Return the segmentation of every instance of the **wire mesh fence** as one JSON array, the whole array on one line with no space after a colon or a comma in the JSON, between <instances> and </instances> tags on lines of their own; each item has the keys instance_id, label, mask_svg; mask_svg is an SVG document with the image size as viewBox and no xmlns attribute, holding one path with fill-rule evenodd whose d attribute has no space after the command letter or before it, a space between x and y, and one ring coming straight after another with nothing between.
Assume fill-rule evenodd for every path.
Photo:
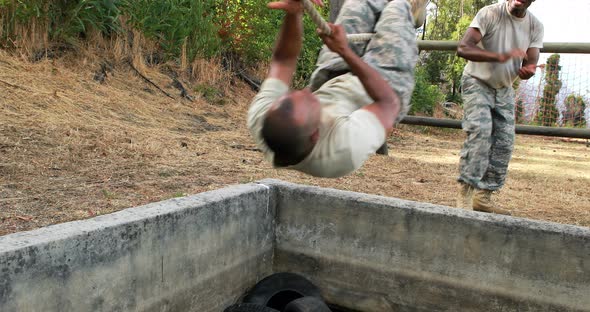
<instances>
[{"instance_id":1,"label":"wire mesh fence","mask_svg":"<svg viewBox=\"0 0 590 312\"><path fill-rule=\"evenodd\" d=\"M587 128L590 124L590 78L587 74L590 70L590 55L576 54L543 54L539 63L540 65L535 76L527 81L519 81L515 82L516 92L516 113L517 123L547 126L554 126Z\"/></svg>"},{"instance_id":2,"label":"wire mesh fence","mask_svg":"<svg viewBox=\"0 0 590 312\"><path fill-rule=\"evenodd\" d=\"M515 101L515 111L516 123L522 125L553 127L564 127L584 129L590 128L590 64L590 54L550 53L541 53L536 74L529 80L517 79L513 85L516 94ZM437 88L448 98L435 107L431 115L436 118L462 119L463 116L460 97L461 87L457 82L453 83L452 75L460 77L464 62L457 57L454 52L445 48L445 52L428 52L422 53L422 60L417 69L427 71L434 66L428 64L429 60L435 53L446 63L455 64L454 72L444 68L440 69L440 83L436 84ZM428 50L439 50L436 46Z\"/></svg>"}]
</instances>

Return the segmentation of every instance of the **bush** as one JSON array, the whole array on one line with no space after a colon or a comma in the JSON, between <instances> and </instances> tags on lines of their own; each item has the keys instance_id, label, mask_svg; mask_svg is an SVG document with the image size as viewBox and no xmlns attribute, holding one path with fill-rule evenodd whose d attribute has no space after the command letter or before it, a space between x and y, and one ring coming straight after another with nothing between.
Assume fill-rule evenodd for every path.
<instances>
[{"instance_id":1,"label":"bush","mask_svg":"<svg viewBox=\"0 0 590 312\"><path fill-rule=\"evenodd\" d=\"M240 0L222 0L229 8L218 14L223 31L222 35L227 47L242 57L242 61L247 65L254 66L261 62L269 62L275 42L282 24L283 12L269 9L265 6L269 0L254 0L239 4ZM306 14L304 18L304 33L303 44L294 81L295 86L300 87L305 86L314 68L317 57L322 44L321 40L315 31L317 27ZM317 8L325 19L329 13L329 7Z\"/></svg>"},{"instance_id":2,"label":"bush","mask_svg":"<svg viewBox=\"0 0 590 312\"><path fill-rule=\"evenodd\" d=\"M16 1L0 0L0 12L2 16L0 28L0 44L5 45L9 42L20 42L31 39L26 37L20 26L41 38L44 34L36 34L36 32L45 32L51 42L65 42L73 44L80 38L86 37L90 31L97 31L108 36L121 30L120 13L121 0L83 0L75 1L61 0L45 1L41 0L25 1ZM30 43L34 46L37 43Z\"/></svg>"},{"instance_id":3,"label":"bush","mask_svg":"<svg viewBox=\"0 0 590 312\"><path fill-rule=\"evenodd\" d=\"M162 1L140 0L125 0L123 11L130 25L142 32L144 36L156 41L169 58L179 57L182 52L182 48L185 43L187 56L191 61L196 57L212 57L220 54L221 40L218 34L218 27L215 14L216 0L172 0Z\"/></svg>"},{"instance_id":4,"label":"bush","mask_svg":"<svg viewBox=\"0 0 590 312\"><path fill-rule=\"evenodd\" d=\"M571 94L566 97L564 104L564 109L562 110L563 120L564 125L569 126L585 128L586 124L585 115L586 103L583 97L579 95L575 94Z\"/></svg>"},{"instance_id":5,"label":"bush","mask_svg":"<svg viewBox=\"0 0 590 312\"><path fill-rule=\"evenodd\" d=\"M109 36L121 29L119 19L121 13L119 9L120 0L89 0L73 1L61 0L53 3L53 7L49 7L50 19L51 24L54 31L52 35L58 39L71 39L81 35L84 36L91 30L97 31L107 36ZM58 26L63 24L63 28Z\"/></svg>"},{"instance_id":6,"label":"bush","mask_svg":"<svg viewBox=\"0 0 590 312\"><path fill-rule=\"evenodd\" d=\"M435 106L444 100L444 95L437 86L429 82L429 76L427 70L422 67L418 67L415 74L416 80L415 88L412 97L410 114L414 114L418 113L430 115L432 114Z\"/></svg>"},{"instance_id":7,"label":"bush","mask_svg":"<svg viewBox=\"0 0 590 312\"><path fill-rule=\"evenodd\" d=\"M72 44L85 39L91 31L97 31L108 37L117 33L126 36L123 32L124 26L131 27L139 31L147 38L157 43L168 59L180 58L184 51L189 62L197 58L209 58L230 54L237 57L245 66L256 66L261 62L268 62L282 21L283 12L267 9L268 0L168 0L164 1L142 0L37 0L26 1L0 0L0 45L16 47L20 47L23 40L31 40L30 34L22 31L23 25L28 27L39 39L37 44L25 45L40 48L44 43L42 38L46 37L52 42L65 42ZM305 30L303 47L295 80L296 85L301 86L305 84L315 65L316 58L322 43L315 31L316 27L309 18L305 17L304 26ZM325 18L329 14L329 8L318 8Z\"/></svg>"}]
</instances>

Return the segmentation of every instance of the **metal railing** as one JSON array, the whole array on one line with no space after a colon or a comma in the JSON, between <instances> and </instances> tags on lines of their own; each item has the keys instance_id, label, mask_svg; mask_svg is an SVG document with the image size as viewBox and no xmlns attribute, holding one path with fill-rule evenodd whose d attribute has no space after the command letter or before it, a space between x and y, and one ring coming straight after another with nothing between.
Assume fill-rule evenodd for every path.
<instances>
[{"instance_id":1,"label":"metal railing","mask_svg":"<svg viewBox=\"0 0 590 312\"><path fill-rule=\"evenodd\" d=\"M590 139L590 129L578 129L534 126L516 125L516 134L548 136L576 138ZM461 120L445 119L426 117L408 116L401 121L402 124L426 126L448 128L461 129ZM543 53L577 53L590 54L590 43L566 43L550 42L544 44L544 48L540 50ZM418 48L422 51L429 51L433 50L440 51L456 51L458 45L458 41L446 41L418 40Z\"/></svg>"},{"instance_id":2,"label":"metal railing","mask_svg":"<svg viewBox=\"0 0 590 312\"><path fill-rule=\"evenodd\" d=\"M582 43L550 42L546 42L541 50L541 53L567 53L586 54L590 54L590 43ZM418 46L419 50L424 51L430 50L445 51L456 51L458 46L458 41L448 41L426 40L418 40Z\"/></svg>"},{"instance_id":3,"label":"metal railing","mask_svg":"<svg viewBox=\"0 0 590 312\"><path fill-rule=\"evenodd\" d=\"M553 127L529 126L525 125L515 125L515 131L517 134L546 136L590 139L590 130L586 129L561 128ZM462 128L462 122L459 120L434 118L430 117L406 116L400 123L404 124L435 127L445 128L460 129Z\"/></svg>"}]
</instances>

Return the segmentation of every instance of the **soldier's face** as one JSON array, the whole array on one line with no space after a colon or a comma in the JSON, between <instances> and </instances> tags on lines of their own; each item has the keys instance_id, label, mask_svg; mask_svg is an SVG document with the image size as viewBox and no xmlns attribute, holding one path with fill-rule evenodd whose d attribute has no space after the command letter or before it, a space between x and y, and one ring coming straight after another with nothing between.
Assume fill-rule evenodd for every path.
<instances>
[{"instance_id":1,"label":"soldier's face","mask_svg":"<svg viewBox=\"0 0 590 312\"><path fill-rule=\"evenodd\" d=\"M528 9L528 7L536 0L509 0L509 3L510 11L515 10L523 11L524 10Z\"/></svg>"}]
</instances>

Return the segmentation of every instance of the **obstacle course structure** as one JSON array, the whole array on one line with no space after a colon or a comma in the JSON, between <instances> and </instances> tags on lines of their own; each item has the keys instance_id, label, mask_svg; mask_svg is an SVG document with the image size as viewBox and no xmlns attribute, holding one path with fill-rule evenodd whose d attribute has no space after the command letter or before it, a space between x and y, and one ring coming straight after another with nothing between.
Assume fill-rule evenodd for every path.
<instances>
[{"instance_id":1,"label":"obstacle course structure","mask_svg":"<svg viewBox=\"0 0 590 312\"><path fill-rule=\"evenodd\" d=\"M398 199L293 184L275 180L264 180L258 183L239 185L187 197L168 200L93 218L0 237L0 311L219 311L240 299L247 289L272 272L292 272L302 274L319 286L327 303L354 311L590 311L590 229L586 228L482 213Z\"/></svg>"}]
</instances>

